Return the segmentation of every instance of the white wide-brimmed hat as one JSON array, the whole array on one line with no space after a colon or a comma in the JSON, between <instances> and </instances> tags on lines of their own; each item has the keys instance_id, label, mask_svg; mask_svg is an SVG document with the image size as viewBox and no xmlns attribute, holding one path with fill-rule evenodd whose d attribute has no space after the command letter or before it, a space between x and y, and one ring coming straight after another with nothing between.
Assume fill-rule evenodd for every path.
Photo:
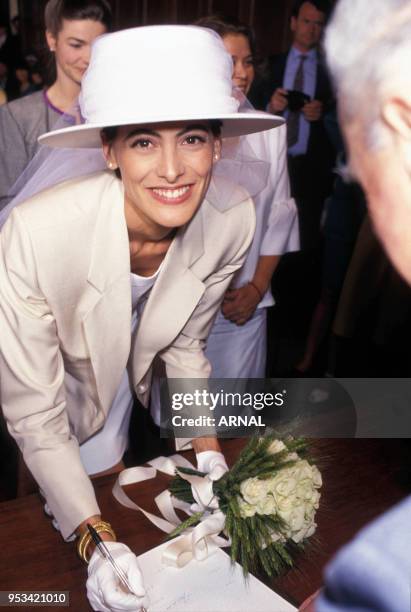
<instances>
[{"instance_id":1,"label":"white wide-brimmed hat","mask_svg":"<svg viewBox=\"0 0 411 612\"><path fill-rule=\"evenodd\" d=\"M259 111L238 113L239 101L232 93L232 61L220 37L210 30L193 26L167 26L142 27L125 30L101 36L93 44L89 66L83 78L79 104L85 123L47 133L39 138L39 143L57 147L101 147L100 130L105 127L133 124L151 124L180 121L218 120L222 121L222 136L227 137L243 135L270 129L285 122L282 118Z\"/></svg>"}]
</instances>

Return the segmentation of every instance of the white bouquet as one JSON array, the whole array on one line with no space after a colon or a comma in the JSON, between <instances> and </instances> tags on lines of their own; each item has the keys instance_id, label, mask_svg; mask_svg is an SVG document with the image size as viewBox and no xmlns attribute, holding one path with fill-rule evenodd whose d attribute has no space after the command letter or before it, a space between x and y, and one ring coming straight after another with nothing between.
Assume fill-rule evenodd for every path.
<instances>
[{"instance_id":1,"label":"white bouquet","mask_svg":"<svg viewBox=\"0 0 411 612\"><path fill-rule=\"evenodd\" d=\"M320 495L319 490L322 484L321 475L317 467L310 462L306 440L289 438L283 441L268 436L263 438L252 438L233 467L218 480L213 483L213 491L218 501L218 508L225 516L224 533L231 539L231 557L242 564L245 575L251 570L262 570L270 576L279 573L285 566L292 566L292 550L314 534L316 529L315 514L319 506ZM184 475L207 476L195 470L180 467L169 488L172 496L184 502L193 504L195 502L190 484L184 479ZM171 533L171 538L200 523L203 517L201 512L197 512Z\"/></svg>"}]
</instances>

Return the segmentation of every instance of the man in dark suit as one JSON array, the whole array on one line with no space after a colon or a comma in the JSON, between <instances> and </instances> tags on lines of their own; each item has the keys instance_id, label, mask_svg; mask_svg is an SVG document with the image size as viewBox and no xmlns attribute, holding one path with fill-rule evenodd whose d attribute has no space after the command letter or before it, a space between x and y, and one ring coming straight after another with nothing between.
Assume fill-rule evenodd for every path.
<instances>
[{"instance_id":1,"label":"man in dark suit","mask_svg":"<svg viewBox=\"0 0 411 612\"><path fill-rule=\"evenodd\" d=\"M266 109L271 113L284 115L287 121L289 166L292 194L296 200L299 211L301 246L303 250L315 248L318 244L321 215L325 199L330 192L332 180L333 152L323 124L323 117L332 104L332 90L318 48L327 15L328 3L324 0L297 0L294 5L290 25L293 36L293 43L288 53L269 57L269 76L265 90ZM290 90L301 92L305 95L289 95Z\"/></svg>"}]
</instances>

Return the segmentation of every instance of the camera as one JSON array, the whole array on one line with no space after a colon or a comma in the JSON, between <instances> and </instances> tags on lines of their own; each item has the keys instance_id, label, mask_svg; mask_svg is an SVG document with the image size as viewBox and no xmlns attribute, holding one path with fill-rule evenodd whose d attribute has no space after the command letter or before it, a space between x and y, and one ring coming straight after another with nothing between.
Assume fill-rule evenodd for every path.
<instances>
[{"instance_id":1,"label":"camera","mask_svg":"<svg viewBox=\"0 0 411 612\"><path fill-rule=\"evenodd\" d=\"M287 93L288 105L288 109L293 112L300 111L305 104L311 100L310 96L301 91L295 90L288 90Z\"/></svg>"}]
</instances>

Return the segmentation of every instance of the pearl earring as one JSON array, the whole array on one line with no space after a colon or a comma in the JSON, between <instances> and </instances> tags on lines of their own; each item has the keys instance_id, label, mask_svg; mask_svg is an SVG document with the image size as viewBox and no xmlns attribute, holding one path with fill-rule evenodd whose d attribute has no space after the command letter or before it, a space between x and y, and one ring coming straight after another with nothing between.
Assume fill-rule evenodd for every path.
<instances>
[{"instance_id":1,"label":"pearl earring","mask_svg":"<svg viewBox=\"0 0 411 612\"><path fill-rule=\"evenodd\" d=\"M112 170L115 169L115 164L112 162L108 162L108 168Z\"/></svg>"},{"instance_id":2,"label":"pearl earring","mask_svg":"<svg viewBox=\"0 0 411 612\"><path fill-rule=\"evenodd\" d=\"M217 161L219 160L219 155L216 153L214 156L214 160Z\"/></svg>"}]
</instances>

